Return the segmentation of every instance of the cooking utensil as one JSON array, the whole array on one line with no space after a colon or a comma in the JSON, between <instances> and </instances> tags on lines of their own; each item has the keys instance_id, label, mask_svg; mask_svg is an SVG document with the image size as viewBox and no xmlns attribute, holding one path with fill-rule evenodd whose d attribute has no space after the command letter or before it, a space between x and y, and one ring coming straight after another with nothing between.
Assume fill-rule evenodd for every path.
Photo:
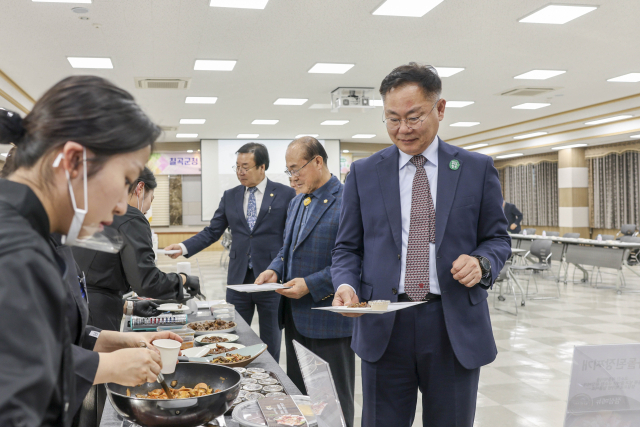
<instances>
[{"instance_id":1,"label":"cooking utensil","mask_svg":"<svg viewBox=\"0 0 640 427\"><path fill-rule=\"evenodd\" d=\"M214 389L222 389L217 393L193 398L166 400L137 398L135 394L146 394L158 386L153 383L149 383L133 388L110 383L105 385L109 399L118 414L130 421L146 427L162 427L166 426L185 427L196 427L207 423L221 416L230 408L233 401L237 398L240 388L241 375L234 370L221 365L190 363L178 363L175 373L165 375L165 380L169 382L177 380L177 388L182 386L193 387L199 383L204 383ZM129 388L131 396L127 397L127 388Z\"/></svg>"},{"instance_id":2,"label":"cooking utensil","mask_svg":"<svg viewBox=\"0 0 640 427\"><path fill-rule=\"evenodd\" d=\"M167 384L162 373L159 373L157 377L157 382L160 383L168 398L169 399L174 399L173 393Z\"/></svg>"}]
</instances>

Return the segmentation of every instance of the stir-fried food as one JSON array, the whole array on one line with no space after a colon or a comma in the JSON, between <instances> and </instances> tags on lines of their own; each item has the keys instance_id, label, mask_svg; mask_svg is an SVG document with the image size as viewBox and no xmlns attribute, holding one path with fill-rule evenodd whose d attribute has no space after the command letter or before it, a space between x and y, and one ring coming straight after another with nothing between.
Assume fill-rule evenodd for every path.
<instances>
[{"instance_id":1,"label":"stir-fried food","mask_svg":"<svg viewBox=\"0 0 640 427\"><path fill-rule=\"evenodd\" d=\"M215 348L211 348L207 354L207 356L210 355L226 353L226 352L235 350L239 349L237 347L233 347L229 348L222 346L218 345L217 344Z\"/></svg>"},{"instance_id":2,"label":"stir-fried food","mask_svg":"<svg viewBox=\"0 0 640 427\"><path fill-rule=\"evenodd\" d=\"M238 363L239 362L250 359L252 357L250 356L245 356L238 354L234 354L230 353L223 356L218 357L214 359L213 359L211 363L220 364Z\"/></svg>"},{"instance_id":3,"label":"stir-fried food","mask_svg":"<svg viewBox=\"0 0 640 427\"><path fill-rule=\"evenodd\" d=\"M230 329L236 326L235 322L229 321L225 321L220 319L212 320L190 323L187 326L195 331L210 331L223 330Z\"/></svg>"},{"instance_id":4,"label":"stir-fried food","mask_svg":"<svg viewBox=\"0 0 640 427\"><path fill-rule=\"evenodd\" d=\"M220 392L222 389L213 389L204 383L199 383L192 388L182 387L178 389L170 389L175 399L198 397ZM159 399L168 399L164 389L160 388L148 392L147 394L136 394L136 398Z\"/></svg>"},{"instance_id":5,"label":"stir-fried food","mask_svg":"<svg viewBox=\"0 0 640 427\"><path fill-rule=\"evenodd\" d=\"M228 338L221 337L217 336L206 336L201 339L202 344L203 343L214 343L227 342L228 340Z\"/></svg>"},{"instance_id":6,"label":"stir-fried food","mask_svg":"<svg viewBox=\"0 0 640 427\"><path fill-rule=\"evenodd\" d=\"M369 306L370 305L366 302L362 302L358 303L350 304L346 307L351 308L368 308Z\"/></svg>"}]
</instances>

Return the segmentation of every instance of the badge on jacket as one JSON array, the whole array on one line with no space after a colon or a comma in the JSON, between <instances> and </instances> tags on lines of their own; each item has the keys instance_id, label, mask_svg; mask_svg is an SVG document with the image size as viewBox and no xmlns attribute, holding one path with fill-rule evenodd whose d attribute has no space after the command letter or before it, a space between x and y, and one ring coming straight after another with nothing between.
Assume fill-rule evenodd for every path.
<instances>
[{"instance_id":1,"label":"badge on jacket","mask_svg":"<svg viewBox=\"0 0 640 427\"><path fill-rule=\"evenodd\" d=\"M451 160L449 164L450 169L456 171L454 170L458 170L460 166L460 162L458 160L454 159L455 160Z\"/></svg>"}]
</instances>

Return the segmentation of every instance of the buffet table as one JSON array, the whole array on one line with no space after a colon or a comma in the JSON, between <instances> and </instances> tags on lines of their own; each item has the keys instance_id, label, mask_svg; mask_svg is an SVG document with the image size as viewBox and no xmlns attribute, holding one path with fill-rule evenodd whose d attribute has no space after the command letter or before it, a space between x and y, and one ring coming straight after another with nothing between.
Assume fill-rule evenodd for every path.
<instances>
[{"instance_id":1,"label":"buffet table","mask_svg":"<svg viewBox=\"0 0 640 427\"><path fill-rule=\"evenodd\" d=\"M279 377L280 381L289 395L300 395L301 393L289 378L269 352L264 352L247 367L258 367L274 373ZM247 346L263 343L259 337L241 317L236 311L235 322L238 324L235 332L239 337L238 343ZM107 398L99 427L128 427L128 423L123 423L123 419L117 413ZM197 315L189 315L189 322L215 319L210 314L209 309L205 310L200 310ZM226 416L225 420L227 427L238 427L239 425L232 420L230 416ZM131 328L125 327L123 331L130 332Z\"/></svg>"}]
</instances>

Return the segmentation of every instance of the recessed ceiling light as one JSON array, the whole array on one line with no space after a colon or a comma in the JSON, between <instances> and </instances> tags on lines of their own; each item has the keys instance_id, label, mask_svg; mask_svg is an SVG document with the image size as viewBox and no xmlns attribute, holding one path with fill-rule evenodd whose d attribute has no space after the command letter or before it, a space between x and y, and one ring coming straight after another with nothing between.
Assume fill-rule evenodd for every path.
<instances>
[{"instance_id":1,"label":"recessed ceiling light","mask_svg":"<svg viewBox=\"0 0 640 427\"><path fill-rule=\"evenodd\" d=\"M519 22L528 23L564 24L570 21L597 9L597 7L591 6L550 5L549 5L519 20Z\"/></svg>"},{"instance_id":2,"label":"recessed ceiling light","mask_svg":"<svg viewBox=\"0 0 640 427\"><path fill-rule=\"evenodd\" d=\"M345 149L346 150L342 150L343 153L350 153L350 151ZM6 154L2 154L5 155L6 157Z\"/></svg>"},{"instance_id":3,"label":"recessed ceiling light","mask_svg":"<svg viewBox=\"0 0 640 427\"><path fill-rule=\"evenodd\" d=\"M636 139L640 139L640 134L636 134L638 135L631 135L630 138Z\"/></svg>"},{"instance_id":4,"label":"recessed ceiling light","mask_svg":"<svg viewBox=\"0 0 640 427\"><path fill-rule=\"evenodd\" d=\"M113 65L110 58L84 57L67 57L70 64L73 68L86 69L112 69Z\"/></svg>"},{"instance_id":5,"label":"recessed ceiling light","mask_svg":"<svg viewBox=\"0 0 640 427\"><path fill-rule=\"evenodd\" d=\"M475 103L472 101L447 101L446 104L446 108L462 108L470 105Z\"/></svg>"},{"instance_id":6,"label":"recessed ceiling light","mask_svg":"<svg viewBox=\"0 0 640 427\"><path fill-rule=\"evenodd\" d=\"M322 122L321 125L344 125L348 123L350 121L346 120L326 120Z\"/></svg>"},{"instance_id":7,"label":"recessed ceiling light","mask_svg":"<svg viewBox=\"0 0 640 427\"><path fill-rule=\"evenodd\" d=\"M313 104L308 108L311 109L331 109L333 105L329 104Z\"/></svg>"},{"instance_id":8,"label":"recessed ceiling light","mask_svg":"<svg viewBox=\"0 0 640 427\"><path fill-rule=\"evenodd\" d=\"M467 150L469 150L484 147L489 145L485 143L479 143L481 144L469 145L471 146L461 147Z\"/></svg>"},{"instance_id":9,"label":"recessed ceiling light","mask_svg":"<svg viewBox=\"0 0 640 427\"><path fill-rule=\"evenodd\" d=\"M475 126L480 124L480 122L457 122L450 125L452 127L470 127Z\"/></svg>"},{"instance_id":10,"label":"recessed ceiling light","mask_svg":"<svg viewBox=\"0 0 640 427\"><path fill-rule=\"evenodd\" d=\"M377 107L383 107L383 101L381 100L370 100L369 103L370 106Z\"/></svg>"},{"instance_id":11,"label":"recessed ceiling light","mask_svg":"<svg viewBox=\"0 0 640 427\"><path fill-rule=\"evenodd\" d=\"M594 125L607 123L622 120L633 117L632 115L618 115L620 116L615 116L597 120L593 121L585 122L586 125Z\"/></svg>"},{"instance_id":12,"label":"recessed ceiling light","mask_svg":"<svg viewBox=\"0 0 640 427\"><path fill-rule=\"evenodd\" d=\"M195 138L199 135L196 133L179 133L175 135L177 136L175 137L180 138Z\"/></svg>"},{"instance_id":13,"label":"recessed ceiling light","mask_svg":"<svg viewBox=\"0 0 640 427\"><path fill-rule=\"evenodd\" d=\"M259 134L239 134L238 133L237 138L242 139L249 139L258 138L259 136Z\"/></svg>"},{"instance_id":14,"label":"recessed ceiling light","mask_svg":"<svg viewBox=\"0 0 640 427\"><path fill-rule=\"evenodd\" d=\"M373 138L377 135L373 134L355 134L357 135L353 135L352 138L363 139L368 139Z\"/></svg>"},{"instance_id":15,"label":"recessed ceiling light","mask_svg":"<svg viewBox=\"0 0 640 427\"><path fill-rule=\"evenodd\" d=\"M180 124L204 124L206 121L206 119L180 119Z\"/></svg>"},{"instance_id":16,"label":"recessed ceiling light","mask_svg":"<svg viewBox=\"0 0 640 427\"><path fill-rule=\"evenodd\" d=\"M278 120L265 120L255 119L257 120L253 120L251 124L256 125L274 125L278 123L280 121Z\"/></svg>"},{"instance_id":17,"label":"recessed ceiling light","mask_svg":"<svg viewBox=\"0 0 640 427\"><path fill-rule=\"evenodd\" d=\"M195 151L193 150L187 150L188 153L192 153Z\"/></svg>"},{"instance_id":18,"label":"recessed ceiling light","mask_svg":"<svg viewBox=\"0 0 640 427\"><path fill-rule=\"evenodd\" d=\"M218 98L216 97L187 97L186 96L185 103L190 104L214 104L216 103Z\"/></svg>"},{"instance_id":19,"label":"recessed ceiling light","mask_svg":"<svg viewBox=\"0 0 640 427\"><path fill-rule=\"evenodd\" d=\"M34 2L41 2L60 3L72 3L87 4L91 4L92 0L31 0Z\"/></svg>"},{"instance_id":20,"label":"recessed ceiling light","mask_svg":"<svg viewBox=\"0 0 640 427\"><path fill-rule=\"evenodd\" d=\"M613 82L631 82L635 83L640 82L640 73L630 73L621 76L609 79L606 81Z\"/></svg>"},{"instance_id":21,"label":"recessed ceiling light","mask_svg":"<svg viewBox=\"0 0 640 427\"><path fill-rule=\"evenodd\" d=\"M571 148L584 147L588 145L589 144L581 143L577 143L579 144L574 144L562 146L552 147L552 150L558 150Z\"/></svg>"},{"instance_id":22,"label":"recessed ceiling light","mask_svg":"<svg viewBox=\"0 0 640 427\"><path fill-rule=\"evenodd\" d=\"M508 154L504 155L496 156L497 159L501 159L515 157L523 156L523 153L514 153L512 154Z\"/></svg>"},{"instance_id":23,"label":"recessed ceiling light","mask_svg":"<svg viewBox=\"0 0 640 427\"><path fill-rule=\"evenodd\" d=\"M533 70L528 72L514 77L514 79L542 80L544 80L566 73L566 71L560 70Z\"/></svg>"},{"instance_id":24,"label":"recessed ceiling light","mask_svg":"<svg viewBox=\"0 0 640 427\"><path fill-rule=\"evenodd\" d=\"M269 0L211 0L210 7L236 8L251 9L264 9Z\"/></svg>"},{"instance_id":25,"label":"recessed ceiling light","mask_svg":"<svg viewBox=\"0 0 640 427\"><path fill-rule=\"evenodd\" d=\"M317 73L340 74L344 74L354 66L354 64L349 64L327 63L316 63L307 73Z\"/></svg>"},{"instance_id":26,"label":"recessed ceiling light","mask_svg":"<svg viewBox=\"0 0 640 427\"><path fill-rule=\"evenodd\" d=\"M274 103L274 105L292 105L297 106L305 104L308 100L309 99L303 99L283 98L278 98Z\"/></svg>"},{"instance_id":27,"label":"recessed ceiling light","mask_svg":"<svg viewBox=\"0 0 640 427\"><path fill-rule=\"evenodd\" d=\"M8 153L0 153L1 156L6 157L8 156Z\"/></svg>"},{"instance_id":28,"label":"recessed ceiling light","mask_svg":"<svg viewBox=\"0 0 640 427\"><path fill-rule=\"evenodd\" d=\"M194 66L194 70L217 71L232 71L236 65L237 61L233 60L196 60Z\"/></svg>"},{"instance_id":29,"label":"recessed ceiling light","mask_svg":"<svg viewBox=\"0 0 640 427\"><path fill-rule=\"evenodd\" d=\"M316 138L320 135L318 134L299 134L301 135L296 135L294 139L297 139L303 137L312 137Z\"/></svg>"},{"instance_id":30,"label":"recessed ceiling light","mask_svg":"<svg viewBox=\"0 0 640 427\"><path fill-rule=\"evenodd\" d=\"M522 109L533 110L542 108L552 105L549 103L524 103L512 107L512 109Z\"/></svg>"},{"instance_id":31,"label":"recessed ceiling light","mask_svg":"<svg viewBox=\"0 0 640 427\"><path fill-rule=\"evenodd\" d=\"M422 17L444 0L387 0L371 14L376 15L412 17Z\"/></svg>"},{"instance_id":32,"label":"recessed ceiling light","mask_svg":"<svg viewBox=\"0 0 640 427\"><path fill-rule=\"evenodd\" d=\"M454 75L466 69L464 68L448 67L434 67L438 73L439 77L449 77Z\"/></svg>"},{"instance_id":33,"label":"recessed ceiling light","mask_svg":"<svg viewBox=\"0 0 640 427\"><path fill-rule=\"evenodd\" d=\"M513 139L525 139L540 136L545 135L548 133L546 132L535 132L533 133L525 134L513 137Z\"/></svg>"}]
</instances>

